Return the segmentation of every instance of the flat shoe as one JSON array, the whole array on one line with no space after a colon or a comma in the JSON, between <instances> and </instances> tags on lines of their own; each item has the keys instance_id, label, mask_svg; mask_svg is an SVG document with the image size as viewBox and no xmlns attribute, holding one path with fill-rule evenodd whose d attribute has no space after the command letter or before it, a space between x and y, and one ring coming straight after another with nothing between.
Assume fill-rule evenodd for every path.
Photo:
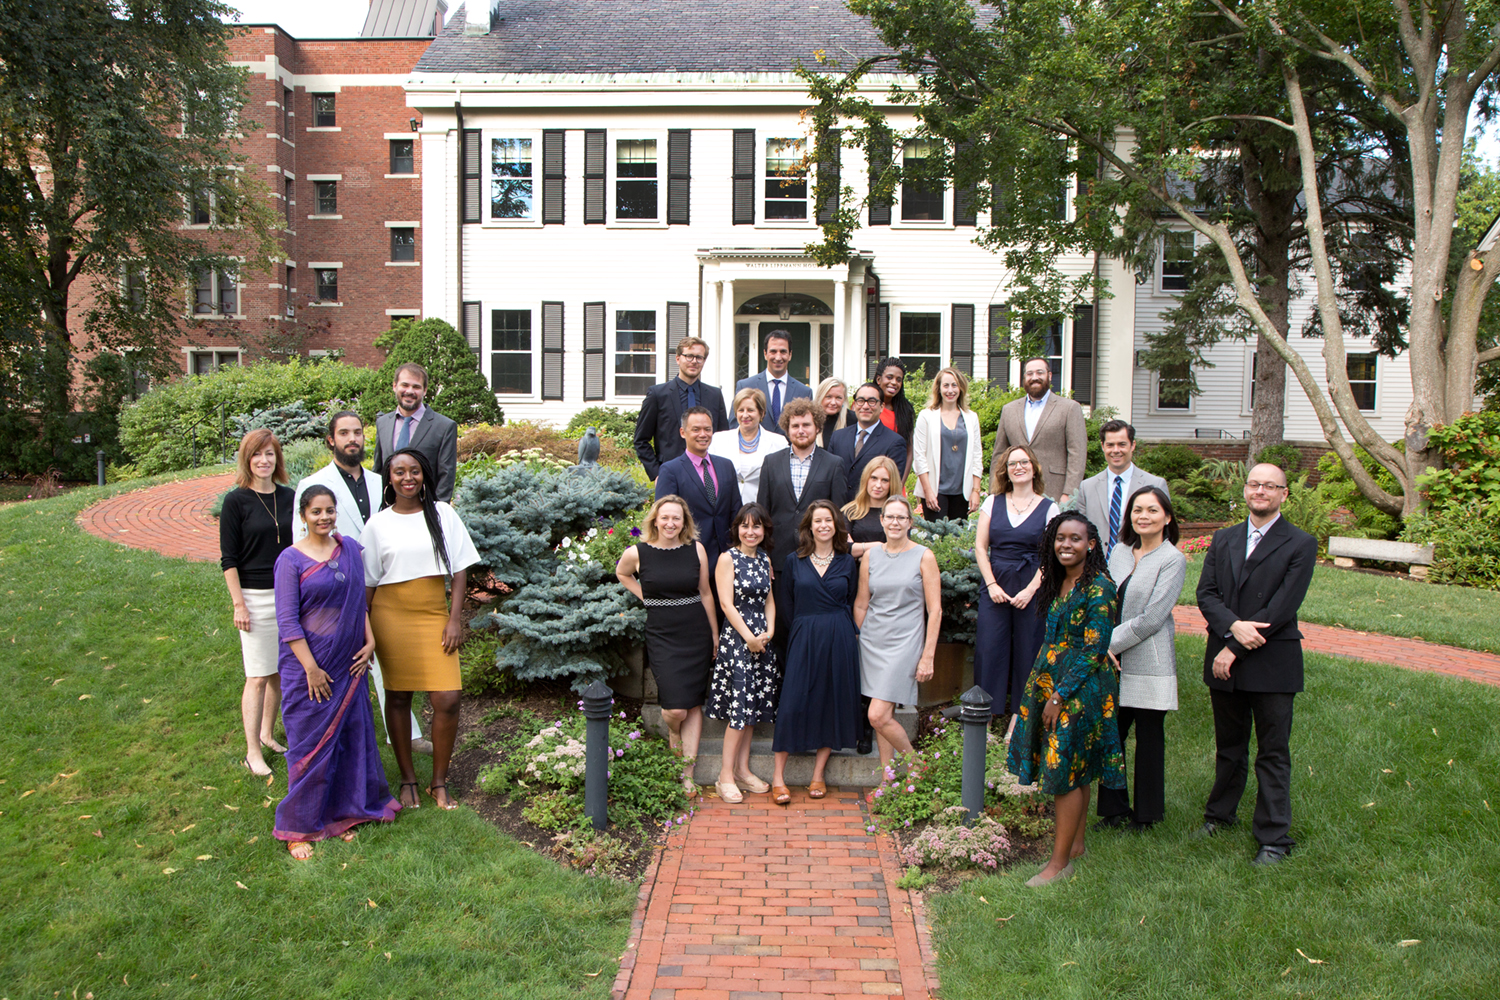
<instances>
[{"instance_id":1,"label":"flat shoe","mask_svg":"<svg viewBox=\"0 0 1500 1000\"><path fill-rule=\"evenodd\" d=\"M691 776L683 776L681 779L681 785L684 792L689 798L697 797L701 792L700 788Z\"/></svg>"},{"instance_id":2,"label":"flat shoe","mask_svg":"<svg viewBox=\"0 0 1500 1000\"><path fill-rule=\"evenodd\" d=\"M817 799L821 799L825 797L827 793L825 782L820 781L809 782L808 789L808 794L810 798Z\"/></svg>"},{"instance_id":3,"label":"flat shoe","mask_svg":"<svg viewBox=\"0 0 1500 1000\"><path fill-rule=\"evenodd\" d=\"M448 811L454 810L459 806L450 796L446 806L436 796L434 789L442 788L446 794L446 784L434 784L427 787L426 792L434 801L438 808Z\"/></svg>"},{"instance_id":4,"label":"flat shoe","mask_svg":"<svg viewBox=\"0 0 1500 1000\"><path fill-rule=\"evenodd\" d=\"M791 792L786 786L774 785L771 788L772 800L779 805L787 805L791 800Z\"/></svg>"},{"instance_id":5,"label":"flat shoe","mask_svg":"<svg viewBox=\"0 0 1500 1000\"><path fill-rule=\"evenodd\" d=\"M718 796L722 801L733 804L737 804L743 801L743 796L741 792L734 782L715 782L715 786Z\"/></svg>"},{"instance_id":6,"label":"flat shoe","mask_svg":"<svg viewBox=\"0 0 1500 1000\"><path fill-rule=\"evenodd\" d=\"M397 801L406 809L416 809L420 808L420 803L419 796L415 791L412 803L406 803L400 800L406 786L416 789L420 787L419 782L405 782L400 784L398 791Z\"/></svg>"},{"instance_id":7,"label":"flat shoe","mask_svg":"<svg viewBox=\"0 0 1500 1000\"><path fill-rule=\"evenodd\" d=\"M274 752L279 754L283 754L287 753L288 748L274 741L269 741L261 740L261 746Z\"/></svg>"},{"instance_id":8,"label":"flat shoe","mask_svg":"<svg viewBox=\"0 0 1500 1000\"><path fill-rule=\"evenodd\" d=\"M761 794L770 790L770 784L752 774L736 775L735 784L742 787L742 791L747 791L757 794Z\"/></svg>"},{"instance_id":9,"label":"flat shoe","mask_svg":"<svg viewBox=\"0 0 1500 1000\"><path fill-rule=\"evenodd\" d=\"M255 771L248 761L248 757L244 757L241 762L242 766L253 775L261 778L272 777L275 771L267 765L267 770L263 773Z\"/></svg>"},{"instance_id":10,"label":"flat shoe","mask_svg":"<svg viewBox=\"0 0 1500 1000\"><path fill-rule=\"evenodd\" d=\"M1073 867L1071 862L1053 876L1045 878L1039 873L1026 882L1027 887L1039 887L1068 879L1075 873Z\"/></svg>"},{"instance_id":11,"label":"flat shoe","mask_svg":"<svg viewBox=\"0 0 1500 1000\"><path fill-rule=\"evenodd\" d=\"M308 842L293 842L288 845L289 852L291 857L296 860L307 860L312 856L314 848L312 843Z\"/></svg>"}]
</instances>

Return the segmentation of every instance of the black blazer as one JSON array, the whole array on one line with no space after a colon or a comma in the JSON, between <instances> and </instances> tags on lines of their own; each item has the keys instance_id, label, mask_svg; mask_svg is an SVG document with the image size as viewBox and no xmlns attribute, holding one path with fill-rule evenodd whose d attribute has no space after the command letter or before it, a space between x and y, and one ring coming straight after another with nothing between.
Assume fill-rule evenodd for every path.
<instances>
[{"instance_id":1,"label":"black blazer","mask_svg":"<svg viewBox=\"0 0 1500 1000\"><path fill-rule=\"evenodd\" d=\"M686 453L686 446L681 434L681 419L683 411L679 378L652 386L644 398L639 412L633 446L651 480L657 479L661 465ZM726 415L722 392L717 388L700 381L697 385L699 405L708 409L713 414L715 431L728 430L732 425Z\"/></svg>"},{"instance_id":2,"label":"black blazer","mask_svg":"<svg viewBox=\"0 0 1500 1000\"><path fill-rule=\"evenodd\" d=\"M1296 615L1310 585L1317 556L1316 538L1292 525L1282 516L1272 525L1247 562L1245 552L1248 536L1248 521L1217 530L1207 554L1196 592L1198 606L1208 624L1208 636L1203 678L1210 688L1227 691L1293 693L1302 691L1304 682L1301 637ZM1234 620L1269 622L1261 632L1268 641L1256 650L1248 650L1228 633ZM1228 680L1220 681L1212 675L1212 661L1227 644L1237 655Z\"/></svg>"},{"instance_id":3,"label":"black blazer","mask_svg":"<svg viewBox=\"0 0 1500 1000\"><path fill-rule=\"evenodd\" d=\"M848 501L847 468L843 460L821 447L815 447L808 478L799 500L793 492L790 467L792 451L788 448L769 455L762 465L757 500L768 512L773 530L773 566L784 566L787 555L796 551L798 543L798 527L802 514L816 500L829 499L838 509Z\"/></svg>"},{"instance_id":4,"label":"black blazer","mask_svg":"<svg viewBox=\"0 0 1500 1000\"><path fill-rule=\"evenodd\" d=\"M884 455L893 461L898 471L898 476L904 475L907 452L906 442L900 435L886 427L882 422L877 421L871 430L864 447L856 458L855 453L857 437L859 430L857 422L833 433L829 450L844 460L848 467L848 492L851 497L857 494L861 475L865 467L875 456ZM903 493L902 483L891 483L891 491L895 496Z\"/></svg>"},{"instance_id":5,"label":"black blazer","mask_svg":"<svg viewBox=\"0 0 1500 1000\"><path fill-rule=\"evenodd\" d=\"M685 453L661 465L655 487L655 498L676 494L686 501L695 522L698 540L703 544L708 561L709 575L713 577L718 555L730 546L729 533L731 522L740 505L740 494L734 462L719 456L709 456L718 482L715 504L710 505L706 490L689 456Z\"/></svg>"}]
</instances>

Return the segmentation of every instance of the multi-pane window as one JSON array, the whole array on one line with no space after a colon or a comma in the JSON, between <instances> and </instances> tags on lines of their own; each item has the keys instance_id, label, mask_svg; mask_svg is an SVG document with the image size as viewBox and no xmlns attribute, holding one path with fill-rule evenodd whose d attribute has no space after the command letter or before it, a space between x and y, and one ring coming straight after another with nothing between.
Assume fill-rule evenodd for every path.
<instances>
[{"instance_id":1,"label":"multi-pane window","mask_svg":"<svg viewBox=\"0 0 1500 1000\"><path fill-rule=\"evenodd\" d=\"M1161 285L1162 291L1182 291L1188 289L1188 277L1194 256L1194 233L1190 231L1169 231L1162 236Z\"/></svg>"},{"instance_id":2,"label":"multi-pane window","mask_svg":"<svg viewBox=\"0 0 1500 1000\"><path fill-rule=\"evenodd\" d=\"M626 221L655 221L658 217L658 180L657 139L622 139L616 141L616 219Z\"/></svg>"},{"instance_id":3,"label":"multi-pane window","mask_svg":"<svg viewBox=\"0 0 1500 1000\"><path fill-rule=\"evenodd\" d=\"M191 198L189 217L190 223L194 225L210 225L213 219L213 210L214 198L211 186L205 184L194 189Z\"/></svg>"},{"instance_id":4,"label":"multi-pane window","mask_svg":"<svg viewBox=\"0 0 1500 1000\"><path fill-rule=\"evenodd\" d=\"M336 127L336 95L332 93L314 93L312 97L315 127Z\"/></svg>"},{"instance_id":5,"label":"multi-pane window","mask_svg":"<svg viewBox=\"0 0 1500 1000\"><path fill-rule=\"evenodd\" d=\"M924 378L933 378L942 366L941 355L941 315L937 313L901 313L900 320L898 350L900 358L910 373L916 365L924 369Z\"/></svg>"},{"instance_id":6,"label":"multi-pane window","mask_svg":"<svg viewBox=\"0 0 1500 1000\"><path fill-rule=\"evenodd\" d=\"M218 272L210 270L198 271L195 277L193 311L198 316L216 315L229 316L238 313L238 288L236 276L231 272Z\"/></svg>"},{"instance_id":7,"label":"multi-pane window","mask_svg":"<svg viewBox=\"0 0 1500 1000\"><path fill-rule=\"evenodd\" d=\"M492 350L491 367L491 387L494 393L528 395L532 393L533 362L531 317L531 310L492 310L491 335Z\"/></svg>"},{"instance_id":8,"label":"multi-pane window","mask_svg":"<svg viewBox=\"0 0 1500 1000\"><path fill-rule=\"evenodd\" d=\"M1189 363L1184 362L1179 364L1166 366L1157 373L1156 410L1167 410L1188 411L1191 407L1191 375Z\"/></svg>"},{"instance_id":9,"label":"multi-pane window","mask_svg":"<svg viewBox=\"0 0 1500 1000\"><path fill-rule=\"evenodd\" d=\"M615 333L616 350L615 373L615 394L621 396L643 396L656 383L657 361L657 316L655 310L616 310Z\"/></svg>"},{"instance_id":10,"label":"multi-pane window","mask_svg":"<svg viewBox=\"0 0 1500 1000\"><path fill-rule=\"evenodd\" d=\"M325 181L315 181L316 199L316 212L320 215L328 215L337 214L338 210L337 187L337 181L329 180Z\"/></svg>"},{"instance_id":11,"label":"multi-pane window","mask_svg":"<svg viewBox=\"0 0 1500 1000\"><path fill-rule=\"evenodd\" d=\"M293 92L290 88L283 88L282 115L282 125L281 136L289 139L293 133L293 126L292 122L293 114L292 108Z\"/></svg>"},{"instance_id":12,"label":"multi-pane window","mask_svg":"<svg viewBox=\"0 0 1500 1000\"><path fill-rule=\"evenodd\" d=\"M415 229L411 227L394 227L390 229L391 247L391 262L407 262L416 260L416 250Z\"/></svg>"},{"instance_id":13,"label":"multi-pane window","mask_svg":"<svg viewBox=\"0 0 1500 1000\"><path fill-rule=\"evenodd\" d=\"M191 373L197 375L211 374L221 368L236 366L240 364L240 356L238 351L194 351L189 353L189 361Z\"/></svg>"},{"instance_id":14,"label":"multi-pane window","mask_svg":"<svg viewBox=\"0 0 1500 1000\"><path fill-rule=\"evenodd\" d=\"M316 299L320 301L338 301L338 269L332 268L314 268L314 274L316 293Z\"/></svg>"},{"instance_id":15,"label":"multi-pane window","mask_svg":"<svg viewBox=\"0 0 1500 1000\"><path fill-rule=\"evenodd\" d=\"M147 299L146 273L143 265L137 262L130 262L124 265L122 280L122 291L125 304L130 311L138 313L145 311Z\"/></svg>"},{"instance_id":16,"label":"multi-pane window","mask_svg":"<svg viewBox=\"0 0 1500 1000\"><path fill-rule=\"evenodd\" d=\"M1062 390L1063 348L1063 327L1060 319L1050 318L1029 318L1022 321L1021 340L1028 354L1046 358L1051 374L1051 386L1053 390Z\"/></svg>"},{"instance_id":17,"label":"multi-pane window","mask_svg":"<svg viewBox=\"0 0 1500 1000\"><path fill-rule=\"evenodd\" d=\"M939 222L944 221L944 189L941 181L925 175L930 162L938 158L939 150L934 142L927 140L910 140L905 143L903 155L903 173L909 175L903 178L901 189L901 217L902 221Z\"/></svg>"},{"instance_id":18,"label":"multi-pane window","mask_svg":"<svg viewBox=\"0 0 1500 1000\"><path fill-rule=\"evenodd\" d=\"M532 219L534 210L533 161L533 139L499 137L491 140L491 219Z\"/></svg>"},{"instance_id":19,"label":"multi-pane window","mask_svg":"<svg viewBox=\"0 0 1500 1000\"><path fill-rule=\"evenodd\" d=\"M1346 354L1346 370L1355 402L1360 410L1372 411L1376 409L1377 391L1377 362L1375 353Z\"/></svg>"},{"instance_id":20,"label":"multi-pane window","mask_svg":"<svg viewBox=\"0 0 1500 1000\"><path fill-rule=\"evenodd\" d=\"M414 158L414 140L406 139L390 140L390 174L410 174L415 173Z\"/></svg>"},{"instance_id":21,"label":"multi-pane window","mask_svg":"<svg viewBox=\"0 0 1500 1000\"><path fill-rule=\"evenodd\" d=\"M804 162L805 139L769 138L766 142L764 196L764 218L769 221L804 220L808 217L808 179Z\"/></svg>"}]
</instances>

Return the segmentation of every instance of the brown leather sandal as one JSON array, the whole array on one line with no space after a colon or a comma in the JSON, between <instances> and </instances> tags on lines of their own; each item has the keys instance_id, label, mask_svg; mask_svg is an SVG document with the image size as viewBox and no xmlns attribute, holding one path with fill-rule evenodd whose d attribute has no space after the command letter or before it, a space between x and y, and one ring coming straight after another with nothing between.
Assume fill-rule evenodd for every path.
<instances>
[{"instance_id":1,"label":"brown leather sandal","mask_svg":"<svg viewBox=\"0 0 1500 1000\"><path fill-rule=\"evenodd\" d=\"M808 794L811 799L821 799L825 797L827 793L826 784L822 781L814 781L809 783L808 788Z\"/></svg>"},{"instance_id":2,"label":"brown leather sandal","mask_svg":"<svg viewBox=\"0 0 1500 1000\"><path fill-rule=\"evenodd\" d=\"M772 800L777 804L785 806L789 804L791 800L791 792L786 786L778 785L773 785L771 789Z\"/></svg>"}]
</instances>

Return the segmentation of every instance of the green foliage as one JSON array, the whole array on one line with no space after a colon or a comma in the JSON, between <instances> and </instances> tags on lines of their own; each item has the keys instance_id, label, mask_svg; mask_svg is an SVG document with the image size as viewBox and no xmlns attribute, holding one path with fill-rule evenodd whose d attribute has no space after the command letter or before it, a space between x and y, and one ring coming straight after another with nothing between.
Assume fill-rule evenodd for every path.
<instances>
[{"instance_id":1,"label":"green foliage","mask_svg":"<svg viewBox=\"0 0 1500 1000\"><path fill-rule=\"evenodd\" d=\"M390 351L372 386L359 401L358 409L367 423L373 422L378 413L393 410L397 403L391 387L401 364L418 363L428 372L428 380L425 404L462 425L480 422L504 424L504 416L481 372L476 357L461 334L444 320L430 318L425 320L399 319L376 342L378 346L390 345Z\"/></svg>"},{"instance_id":2,"label":"green foliage","mask_svg":"<svg viewBox=\"0 0 1500 1000\"><path fill-rule=\"evenodd\" d=\"M634 433L639 413L635 411L623 412L612 407L590 406L574 415L564 430L564 435L575 440L583 435L588 426L593 426L601 438L607 438L623 448L633 448Z\"/></svg>"},{"instance_id":3,"label":"green foliage","mask_svg":"<svg viewBox=\"0 0 1500 1000\"><path fill-rule=\"evenodd\" d=\"M1299 449L1292 445L1282 442L1262 449L1259 454L1255 456L1255 464L1263 463L1277 465L1289 477L1296 472L1302 462L1302 455Z\"/></svg>"},{"instance_id":4,"label":"green foliage","mask_svg":"<svg viewBox=\"0 0 1500 1000\"><path fill-rule=\"evenodd\" d=\"M1100 435L1103 424L1114 418L1119 412L1116 408L1108 406L1095 406L1086 420L1086 430L1088 443L1085 474L1085 478L1103 470L1107 464L1103 454Z\"/></svg>"},{"instance_id":5,"label":"green foliage","mask_svg":"<svg viewBox=\"0 0 1500 1000\"><path fill-rule=\"evenodd\" d=\"M121 444L144 476L190 467L193 429L197 431L200 459L216 454L219 447L219 413L222 405L226 426L231 417L299 402L325 413L348 407L378 381L374 372L337 361L306 361L295 357L284 364L267 361L223 368L208 375L191 375L155 386L121 416ZM234 448L226 427L225 449Z\"/></svg>"},{"instance_id":6,"label":"green foliage","mask_svg":"<svg viewBox=\"0 0 1500 1000\"><path fill-rule=\"evenodd\" d=\"M538 452L565 467L576 465L578 453L578 439L583 433L582 429L575 434L530 420L512 420L501 426L483 424L473 427L463 434L458 443L458 455L461 462L481 452L498 457L514 452L525 453ZM599 464L615 469L641 469L640 463L631 446L618 444L612 437L601 437Z\"/></svg>"},{"instance_id":7,"label":"green foliage","mask_svg":"<svg viewBox=\"0 0 1500 1000\"><path fill-rule=\"evenodd\" d=\"M1487 504L1500 498L1500 412L1469 413L1446 426L1433 428L1429 436L1430 445L1441 452L1446 467L1419 478L1419 482L1432 507L1439 509L1473 503Z\"/></svg>"},{"instance_id":8,"label":"green foliage","mask_svg":"<svg viewBox=\"0 0 1500 1000\"><path fill-rule=\"evenodd\" d=\"M1435 545L1432 579L1500 590L1500 533L1495 528L1500 519L1500 412L1469 413L1449 425L1432 429L1429 440L1441 452L1446 466L1418 479L1430 503L1425 512L1407 519L1405 539Z\"/></svg>"},{"instance_id":9,"label":"green foliage","mask_svg":"<svg viewBox=\"0 0 1500 1000\"><path fill-rule=\"evenodd\" d=\"M1338 527L1334 533L1340 536L1383 539L1395 537L1402 524L1394 517L1373 506L1359 490L1336 453L1329 451L1320 458L1318 465L1320 481L1315 490L1318 502L1326 508ZM1399 493L1399 486L1389 472L1363 449L1356 446L1356 455L1370 475L1387 491ZM1400 449L1405 446L1399 441L1396 446Z\"/></svg>"},{"instance_id":10,"label":"green foliage","mask_svg":"<svg viewBox=\"0 0 1500 1000\"><path fill-rule=\"evenodd\" d=\"M913 523L912 538L932 550L938 563L942 588L943 614L939 642L973 644L975 639L978 594L983 588L983 580L976 563L974 550L977 519L958 521L943 519L929 521L918 518Z\"/></svg>"},{"instance_id":11,"label":"green foliage","mask_svg":"<svg viewBox=\"0 0 1500 1000\"><path fill-rule=\"evenodd\" d=\"M936 876L923 874L918 866L912 865L906 868L903 874L897 881L897 888L909 891L921 891L936 881Z\"/></svg>"},{"instance_id":12,"label":"green foliage","mask_svg":"<svg viewBox=\"0 0 1500 1000\"><path fill-rule=\"evenodd\" d=\"M909 760L897 759L886 770L873 795L871 811L877 822L887 828L906 827L940 818L946 810L961 806L963 727L960 723L944 721L916 747ZM987 810L1007 798L1030 799L1034 791L1018 785L1005 766L1006 744L995 734L987 734L985 806Z\"/></svg>"},{"instance_id":13,"label":"green foliage","mask_svg":"<svg viewBox=\"0 0 1500 1000\"><path fill-rule=\"evenodd\" d=\"M1187 446L1178 444L1162 444L1139 448L1134 461L1137 466L1170 482L1187 479L1189 475L1203 464L1203 459L1199 454Z\"/></svg>"},{"instance_id":14,"label":"green foliage","mask_svg":"<svg viewBox=\"0 0 1500 1000\"><path fill-rule=\"evenodd\" d=\"M1322 501L1314 488L1308 486L1309 473L1289 482L1289 489L1280 512L1290 523L1314 536L1318 541L1320 550L1326 552L1328 538L1335 534L1342 534L1341 527L1329 505Z\"/></svg>"},{"instance_id":15,"label":"green foliage","mask_svg":"<svg viewBox=\"0 0 1500 1000\"><path fill-rule=\"evenodd\" d=\"M529 449L525 451L513 450L497 456L482 452L477 453L457 466L455 483L461 483L472 477L485 477L516 464L523 464L537 472L555 472L566 471L570 464L548 456L538 449Z\"/></svg>"},{"instance_id":16,"label":"green foliage","mask_svg":"<svg viewBox=\"0 0 1500 1000\"><path fill-rule=\"evenodd\" d=\"M265 428L272 431L284 447L293 442L310 439L322 441L326 438L328 421L324 414L311 412L300 399L288 405L257 410L250 414L234 417L232 437L241 439L252 430Z\"/></svg>"},{"instance_id":17,"label":"green foliage","mask_svg":"<svg viewBox=\"0 0 1500 1000\"><path fill-rule=\"evenodd\" d=\"M496 665L496 655L502 639L490 632L476 632L468 637L459 651L463 690L465 694L474 695L489 693L508 695L521 689L522 685L514 677L499 670Z\"/></svg>"}]
</instances>

